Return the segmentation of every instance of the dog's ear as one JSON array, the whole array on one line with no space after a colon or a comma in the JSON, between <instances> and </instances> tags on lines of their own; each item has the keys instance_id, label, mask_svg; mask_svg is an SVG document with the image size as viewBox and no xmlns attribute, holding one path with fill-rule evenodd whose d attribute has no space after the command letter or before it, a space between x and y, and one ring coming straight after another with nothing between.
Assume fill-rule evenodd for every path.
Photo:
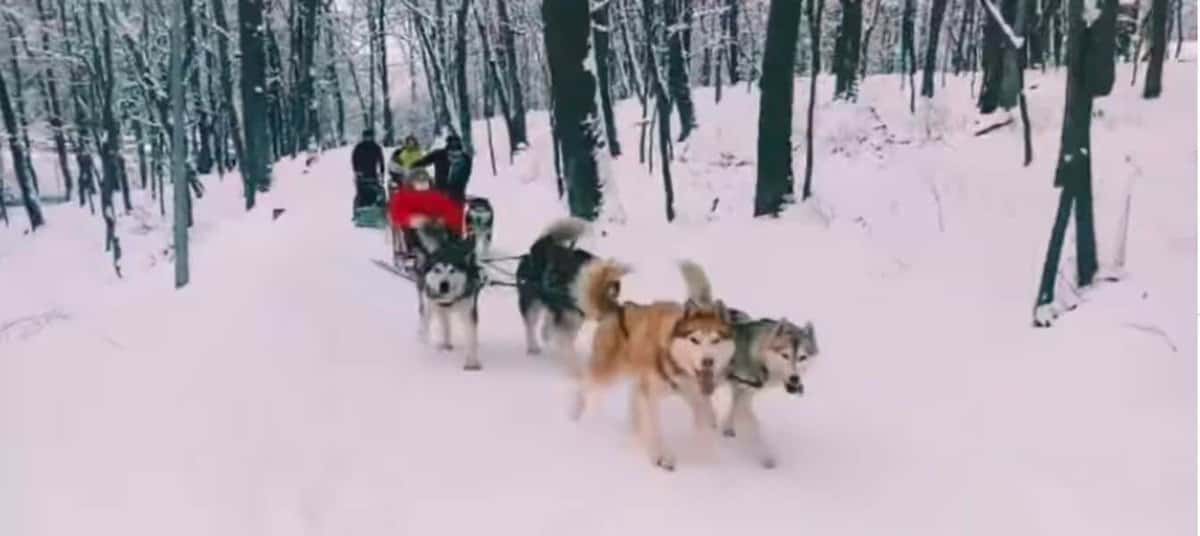
<instances>
[{"instance_id":1,"label":"dog's ear","mask_svg":"<svg viewBox=\"0 0 1200 536\"><path fill-rule=\"evenodd\" d=\"M819 353L819 349L815 332L815 328L812 322L808 321L803 328L811 346L810 350L813 355Z\"/></svg>"},{"instance_id":2,"label":"dog's ear","mask_svg":"<svg viewBox=\"0 0 1200 536\"><path fill-rule=\"evenodd\" d=\"M733 318L728 307L724 303L723 301L718 299L714 301L713 306L719 319L726 324L733 324Z\"/></svg>"},{"instance_id":3,"label":"dog's ear","mask_svg":"<svg viewBox=\"0 0 1200 536\"><path fill-rule=\"evenodd\" d=\"M699 310L701 306L698 302L693 299L689 298L684 304L683 314L685 318L689 318L695 315Z\"/></svg>"}]
</instances>

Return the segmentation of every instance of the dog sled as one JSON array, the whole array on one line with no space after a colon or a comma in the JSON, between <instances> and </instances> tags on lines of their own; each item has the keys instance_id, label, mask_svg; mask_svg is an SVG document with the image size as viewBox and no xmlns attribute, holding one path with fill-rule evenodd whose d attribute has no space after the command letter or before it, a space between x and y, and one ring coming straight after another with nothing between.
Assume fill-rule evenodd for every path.
<instances>
[{"instance_id":1,"label":"dog sled","mask_svg":"<svg viewBox=\"0 0 1200 536\"><path fill-rule=\"evenodd\" d=\"M417 226L429 221L440 222L452 236L468 241L473 245L476 259L486 259L490 252L494 215L490 201L481 197L467 197L464 201L459 201L436 189L418 189L402 184L392 186L386 217L391 223L394 266L409 274L420 258L426 254L416 236L415 230Z\"/></svg>"},{"instance_id":2,"label":"dog sled","mask_svg":"<svg viewBox=\"0 0 1200 536\"><path fill-rule=\"evenodd\" d=\"M352 219L355 227L383 229L387 223L386 209L387 201L383 188L376 179L359 176L356 180L356 192Z\"/></svg>"}]
</instances>

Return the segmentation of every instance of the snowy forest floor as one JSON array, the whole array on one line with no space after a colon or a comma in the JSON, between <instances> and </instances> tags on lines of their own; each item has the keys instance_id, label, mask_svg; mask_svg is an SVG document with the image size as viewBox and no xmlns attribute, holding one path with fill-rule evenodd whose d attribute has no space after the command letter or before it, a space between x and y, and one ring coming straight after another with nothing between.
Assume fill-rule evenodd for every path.
<instances>
[{"instance_id":1,"label":"snowy forest floor","mask_svg":"<svg viewBox=\"0 0 1200 536\"><path fill-rule=\"evenodd\" d=\"M624 155L611 164L627 220L606 225L585 246L637 266L624 288L629 299L677 298L684 292L673 261L689 257L704 265L722 299L753 314L815 321L822 348L802 398L764 393L758 413L782 463L766 472L732 439L712 455L694 447L682 401L666 407L667 440L678 447L680 469L671 475L651 467L633 441L621 388L578 425L565 417L570 385L551 356L527 357L515 297L509 289L488 289L481 300L481 373L464 373L458 350L451 355L416 343L414 290L367 261L388 256L383 234L351 226L348 148L327 152L307 171L300 160L277 163L274 189L252 213L241 212L238 176L205 178L210 193L196 205L191 285L172 290L168 226L147 195L134 196L139 209L120 220L126 278L117 281L102 246L102 222L74 206L47 206L49 226L34 235L22 234L22 212L0 238L0 535L62 534L456 534L482 530L498 534L722 534L779 530L820 534L1188 534L1196 531L1196 69L1190 62L1167 65L1162 99L1143 101L1123 65L1114 95L1098 100L1093 132L1097 224L1102 265L1111 263L1127 187L1133 191L1126 279L1084 292L1081 306L1045 330L1030 327L1032 305L1058 193L1052 185L1063 101L1062 72L1028 76L1036 161L1022 168L1020 123L977 138L973 133L1002 118L975 115L968 77L950 77L933 102L910 114L897 77L869 77L856 104L830 101L831 79L819 83L814 198L776 219L752 220L757 94L731 87L717 106L709 89L695 91L701 129L676 151L677 223L665 223L661 177L637 163L638 106L627 101L617 110ZM520 254L547 223L566 213L556 196L545 113L533 113L531 149L491 175L482 124L473 134L480 150L470 191L490 198L497 211L496 251ZM795 168L802 170L807 80L796 86ZM496 148L506 147L501 121L494 122Z\"/></svg>"}]
</instances>

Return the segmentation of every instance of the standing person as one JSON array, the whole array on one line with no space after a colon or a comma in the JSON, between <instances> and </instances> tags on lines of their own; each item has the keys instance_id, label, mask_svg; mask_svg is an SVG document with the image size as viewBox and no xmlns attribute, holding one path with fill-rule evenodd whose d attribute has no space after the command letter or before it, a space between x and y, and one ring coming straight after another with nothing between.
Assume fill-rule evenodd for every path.
<instances>
[{"instance_id":1,"label":"standing person","mask_svg":"<svg viewBox=\"0 0 1200 536\"><path fill-rule=\"evenodd\" d=\"M351 155L353 170L355 174L355 194L353 207L356 211L360 208L381 204L382 200L382 191L381 178L385 167L383 151L379 144L374 141L374 130L368 128L363 131L362 139L354 148Z\"/></svg>"},{"instance_id":2,"label":"standing person","mask_svg":"<svg viewBox=\"0 0 1200 536\"><path fill-rule=\"evenodd\" d=\"M410 135L405 138L403 145L395 150L389 159L388 166L392 181L398 184L408 179L408 177L413 168L413 163L419 160L422 156L422 152L418 141L415 136Z\"/></svg>"},{"instance_id":3,"label":"standing person","mask_svg":"<svg viewBox=\"0 0 1200 536\"><path fill-rule=\"evenodd\" d=\"M445 147L431 152L412 164L413 169L434 165L435 169L434 187L443 191L453 199L461 203L465 201L466 186L469 181L473 159L472 155L465 150L459 137L454 134L449 134L446 139Z\"/></svg>"}]
</instances>

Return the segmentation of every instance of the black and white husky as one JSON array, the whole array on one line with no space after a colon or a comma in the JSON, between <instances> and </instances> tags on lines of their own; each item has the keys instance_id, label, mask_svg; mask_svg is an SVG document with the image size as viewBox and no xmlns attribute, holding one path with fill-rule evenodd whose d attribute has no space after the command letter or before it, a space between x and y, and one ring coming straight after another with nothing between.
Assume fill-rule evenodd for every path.
<instances>
[{"instance_id":1,"label":"black and white husky","mask_svg":"<svg viewBox=\"0 0 1200 536\"><path fill-rule=\"evenodd\" d=\"M810 321L801 327L785 319L755 319L740 311L733 310L735 349L734 357L726 371L726 378L732 389L731 405L722 427L725 436L743 435L762 467L773 468L776 464L776 457L763 438L751 405L754 395L767 388L782 386L787 393L798 396L803 393L803 377L811 361L819 352L814 326Z\"/></svg>"},{"instance_id":2,"label":"black and white husky","mask_svg":"<svg viewBox=\"0 0 1200 536\"><path fill-rule=\"evenodd\" d=\"M562 355L572 373L577 372L578 364L574 344L584 321L584 316L571 290L584 267L597 259L591 252L575 247L575 242L589 229L586 221L566 217L553 223L535 241L527 254L523 256L517 268L518 296L519 309L525 325L527 352L533 356L542 352L537 336L539 323L541 323L541 339L552 344Z\"/></svg>"},{"instance_id":3,"label":"black and white husky","mask_svg":"<svg viewBox=\"0 0 1200 536\"><path fill-rule=\"evenodd\" d=\"M436 316L441 326L440 349L451 350L450 328L451 318L456 318L464 329L466 349L464 370L478 370L482 368L478 358L478 297L484 283L477 260L474 240L455 237L441 225L427 223L416 228L416 236L423 251L414 268L414 279L417 285L419 309L419 336L423 342L428 343L430 323Z\"/></svg>"}]
</instances>

